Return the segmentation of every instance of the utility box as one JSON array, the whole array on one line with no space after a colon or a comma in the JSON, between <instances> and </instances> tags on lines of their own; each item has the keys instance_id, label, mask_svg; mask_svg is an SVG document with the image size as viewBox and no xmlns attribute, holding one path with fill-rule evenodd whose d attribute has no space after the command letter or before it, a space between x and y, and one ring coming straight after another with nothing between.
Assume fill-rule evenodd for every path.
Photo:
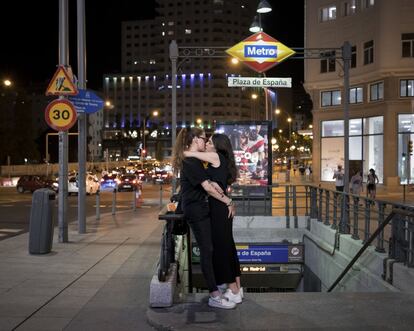
<instances>
[{"instance_id":1,"label":"utility box","mask_svg":"<svg viewBox=\"0 0 414 331\"><path fill-rule=\"evenodd\" d=\"M33 194L31 212L30 216L29 251L30 254L49 254L52 248L54 227L54 209L56 196L54 191L46 188L36 190Z\"/></svg>"}]
</instances>

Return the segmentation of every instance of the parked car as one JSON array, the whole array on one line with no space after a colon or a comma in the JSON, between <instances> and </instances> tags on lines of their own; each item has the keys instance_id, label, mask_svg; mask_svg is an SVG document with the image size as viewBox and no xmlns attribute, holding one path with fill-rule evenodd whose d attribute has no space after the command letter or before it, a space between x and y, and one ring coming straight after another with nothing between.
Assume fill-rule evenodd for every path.
<instances>
[{"instance_id":1,"label":"parked car","mask_svg":"<svg viewBox=\"0 0 414 331\"><path fill-rule=\"evenodd\" d=\"M142 182L138 179L136 175L132 174L124 174L126 175L122 175L117 178L118 191L122 191L127 190L131 191L133 190L142 189Z\"/></svg>"},{"instance_id":2,"label":"parked car","mask_svg":"<svg viewBox=\"0 0 414 331\"><path fill-rule=\"evenodd\" d=\"M34 192L36 190L42 188L47 188L54 189L54 181L45 177L33 175L25 175L20 177L17 183L16 188L19 193L23 193L26 191Z\"/></svg>"},{"instance_id":3,"label":"parked car","mask_svg":"<svg viewBox=\"0 0 414 331\"><path fill-rule=\"evenodd\" d=\"M86 190L86 194L96 194L100 189L100 184L98 179L95 175L87 174L86 175L86 184L85 188ZM78 178L77 176L73 176L68 179L68 193L69 195L73 193L78 194L79 190Z\"/></svg>"}]
</instances>

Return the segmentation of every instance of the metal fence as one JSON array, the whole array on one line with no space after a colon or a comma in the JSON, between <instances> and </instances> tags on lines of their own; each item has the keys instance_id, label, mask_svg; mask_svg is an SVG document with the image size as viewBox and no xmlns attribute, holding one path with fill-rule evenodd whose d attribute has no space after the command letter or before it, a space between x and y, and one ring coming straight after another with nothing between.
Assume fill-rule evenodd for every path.
<instances>
[{"instance_id":1,"label":"metal fence","mask_svg":"<svg viewBox=\"0 0 414 331\"><path fill-rule=\"evenodd\" d=\"M414 207L403 204L373 199L311 185L287 185L253 186L232 186L231 195L236 204L238 216L256 216L261 215L286 217L286 228L290 228L290 219L294 218L293 227L298 228L298 216L306 216L319 221L343 234L350 234L355 241L361 239L364 244L386 218L395 210L402 211L395 214L390 223L378 235L374 242L376 251L381 252L388 252L390 257L405 263L408 267L413 267L413 251L414 241L413 237L414 227Z\"/></svg>"}]
</instances>

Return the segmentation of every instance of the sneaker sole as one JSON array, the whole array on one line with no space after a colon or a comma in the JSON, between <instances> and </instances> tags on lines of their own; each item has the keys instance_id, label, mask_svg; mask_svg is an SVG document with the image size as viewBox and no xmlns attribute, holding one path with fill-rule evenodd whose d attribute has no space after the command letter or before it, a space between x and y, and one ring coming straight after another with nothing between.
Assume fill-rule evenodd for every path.
<instances>
[{"instance_id":1,"label":"sneaker sole","mask_svg":"<svg viewBox=\"0 0 414 331\"><path fill-rule=\"evenodd\" d=\"M228 309L233 309L236 307L236 303L234 306L225 306L213 303L212 305L209 301L208 306L209 306L213 308Z\"/></svg>"}]
</instances>

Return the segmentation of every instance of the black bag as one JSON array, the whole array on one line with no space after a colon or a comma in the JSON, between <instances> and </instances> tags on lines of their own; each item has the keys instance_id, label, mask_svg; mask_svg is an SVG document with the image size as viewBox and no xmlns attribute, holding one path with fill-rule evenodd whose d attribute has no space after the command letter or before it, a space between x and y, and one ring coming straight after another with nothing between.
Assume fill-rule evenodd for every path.
<instances>
[{"instance_id":1,"label":"black bag","mask_svg":"<svg viewBox=\"0 0 414 331\"><path fill-rule=\"evenodd\" d=\"M183 235L187 234L188 230L188 225L184 218L185 217L180 218L182 219L174 220L173 223L173 228L172 233L175 235ZM171 197L171 202L178 202L177 205L175 212L171 213L182 215L183 216L183 213L181 205L181 192L179 192Z\"/></svg>"}]
</instances>

